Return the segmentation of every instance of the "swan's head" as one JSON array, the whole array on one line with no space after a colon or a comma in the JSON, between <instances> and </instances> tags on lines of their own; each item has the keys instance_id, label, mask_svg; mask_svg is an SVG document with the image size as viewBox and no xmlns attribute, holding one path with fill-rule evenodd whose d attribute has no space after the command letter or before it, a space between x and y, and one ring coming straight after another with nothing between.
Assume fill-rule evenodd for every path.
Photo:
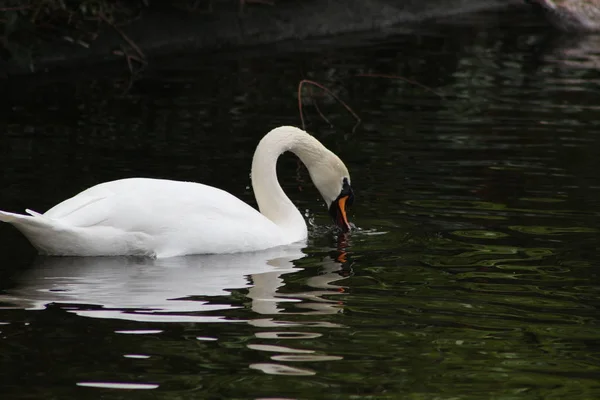
<instances>
[{"instance_id":1,"label":"swan's head","mask_svg":"<svg viewBox=\"0 0 600 400\"><path fill-rule=\"evenodd\" d=\"M354 201L354 194L351 185L349 172L344 164L336 155L329 151L327 151L318 162L309 169L310 176L316 187L325 201L335 224L344 232L350 231L351 227L347 215L347 211Z\"/></svg>"}]
</instances>

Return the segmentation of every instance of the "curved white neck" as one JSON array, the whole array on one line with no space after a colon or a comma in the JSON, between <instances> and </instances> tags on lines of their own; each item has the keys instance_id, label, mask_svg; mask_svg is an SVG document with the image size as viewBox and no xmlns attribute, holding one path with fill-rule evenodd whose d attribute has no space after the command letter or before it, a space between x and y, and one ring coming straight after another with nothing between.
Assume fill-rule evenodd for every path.
<instances>
[{"instance_id":1,"label":"curved white neck","mask_svg":"<svg viewBox=\"0 0 600 400\"><path fill-rule=\"evenodd\" d=\"M324 148L320 142L305 132L297 128L285 126L274 129L264 136L257 147L253 158L251 176L253 189L260 212L278 226L295 241L305 239L307 235L307 228L304 219L299 211L283 191L277 179L276 166L278 157L286 151L290 151L297 155L309 170L322 157Z\"/></svg>"}]
</instances>

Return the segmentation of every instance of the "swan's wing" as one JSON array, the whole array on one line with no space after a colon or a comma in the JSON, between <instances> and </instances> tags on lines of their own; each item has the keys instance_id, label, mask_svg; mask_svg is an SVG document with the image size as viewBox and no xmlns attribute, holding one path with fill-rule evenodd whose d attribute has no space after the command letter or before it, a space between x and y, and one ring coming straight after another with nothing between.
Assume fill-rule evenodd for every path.
<instances>
[{"instance_id":1,"label":"swan's wing","mask_svg":"<svg viewBox=\"0 0 600 400\"><path fill-rule=\"evenodd\" d=\"M136 178L110 182L95 186L55 206L42 216L55 228L68 236L44 235L43 242L52 237L56 248L40 242L39 247L52 254L130 254L134 248L135 253L154 254L158 257L205 253L228 253L254 251L291 243L282 229L256 210L236 197L220 189L196 183ZM39 217L25 217L37 220Z\"/></svg>"},{"instance_id":2,"label":"swan's wing","mask_svg":"<svg viewBox=\"0 0 600 400\"><path fill-rule=\"evenodd\" d=\"M106 219L106 215L108 211L107 207L102 207L102 203L106 201L110 194L102 196L91 196L80 194L64 201L55 206L42 215L55 220L60 220L73 226L82 227L88 227L97 225ZM99 203L94 207L95 202ZM31 214L30 210L26 211Z\"/></svg>"},{"instance_id":3,"label":"swan's wing","mask_svg":"<svg viewBox=\"0 0 600 400\"><path fill-rule=\"evenodd\" d=\"M126 231L134 231L154 234L176 229L190 229L192 225L208 227L218 225L220 229L229 225L233 231L236 227L256 225L263 226L273 224L256 210L234 196L220 189L197 183L135 178L105 183L91 188L57 205L43 215L49 218L56 219L69 225L79 227L108 226Z\"/></svg>"}]
</instances>

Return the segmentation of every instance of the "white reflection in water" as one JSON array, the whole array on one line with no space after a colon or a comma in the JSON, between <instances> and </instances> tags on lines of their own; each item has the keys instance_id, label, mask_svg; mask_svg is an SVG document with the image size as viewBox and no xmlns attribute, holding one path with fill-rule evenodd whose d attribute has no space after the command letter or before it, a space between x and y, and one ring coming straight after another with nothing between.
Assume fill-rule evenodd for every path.
<instances>
[{"instance_id":1,"label":"white reflection in water","mask_svg":"<svg viewBox=\"0 0 600 400\"><path fill-rule=\"evenodd\" d=\"M340 312L341 308L338 302L322 298L323 294L334 295L343 293L341 287L331 285L330 281L339 280L340 263L329 260L324 261L319 275L308 279L307 284L318 290L289 294L278 293L284 285L283 275L301 271L292 262L305 256L300 246L286 246L261 252L219 255L201 255L163 259L124 257L39 257L28 271L18 278L17 286L0 297L0 302L11 307L34 309L43 309L50 304L59 304L63 310L85 317L117 319L151 322L246 322L255 326L268 327L289 325L284 321L274 321L270 318L258 318L245 321L230 320L213 312L235 308L228 300L230 290L248 288L252 312L263 315L284 314L282 303L293 303L308 311L301 314L328 314ZM216 300L206 300L205 296L221 296ZM202 312L212 313L204 316Z\"/></svg>"},{"instance_id":2,"label":"white reflection in water","mask_svg":"<svg viewBox=\"0 0 600 400\"><path fill-rule=\"evenodd\" d=\"M285 331L280 332L258 332L254 335L258 338L265 339L289 339L293 340L300 339L309 339L316 338L322 336L321 334L312 332L307 332Z\"/></svg>"},{"instance_id":3,"label":"white reflection in water","mask_svg":"<svg viewBox=\"0 0 600 400\"><path fill-rule=\"evenodd\" d=\"M317 373L314 371L309 369L299 368L278 364L261 363L250 364L250 368L253 369L259 370L267 374L274 375L294 375L301 376L314 375Z\"/></svg>"},{"instance_id":4,"label":"white reflection in water","mask_svg":"<svg viewBox=\"0 0 600 400\"><path fill-rule=\"evenodd\" d=\"M150 355L132 354L127 354L123 355L124 358L139 359L148 359L152 357Z\"/></svg>"},{"instance_id":5,"label":"white reflection in water","mask_svg":"<svg viewBox=\"0 0 600 400\"><path fill-rule=\"evenodd\" d=\"M322 260L320 271L306 280L306 285L315 290L308 290L291 294L277 293L275 298L271 297L270 301L261 302L256 310L263 314L286 314L283 310L277 307L282 297L302 302L294 303L295 309L287 314L295 314L309 315L338 313L343 309L340 301L331 299L332 295L341 295L346 293L344 287L332 283L342 279L343 273L348 273L351 263L347 259L346 253L341 249L338 243L338 252L335 258ZM247 348L268 354L271 361L290 363L307 362L325 362L342 360L344 357L325 354L321 350L303 349L295 347L281 346L281 340L300 340L304 345L308 340L320 338L323 334L316 332L289 330L280 330L281 328L300 327L340 328L344 326L326 321L304 321L300 323L292 321L283 321L279 319L262 318L248 321L248 323L261 328L278 328L274 330L268 330L255 332L255 338L261 342L276 340L278 344L258 343L248 343ZM315 375L316 371L280 363L253 363L250 368L272 375ZM270 287L275 285L257 285L249 290L249 297L256 299L261 298L266 300L270 299L259 292L262 287ZM279 278L264 273L260 278L274 280ZM307 311L298 312L299 308Z\"/></svg>"},{"instance_id":6,"label":"white reflection in water","mask_svg":"<svg viewBox=\"0 0 600 400\"><path fill-rule=\"evenodd\" d=\"M161 259L122 257L39 257L29 271L19 278L17 287L10 289L6 295L0 296L0 301L21 308L42 309L51 303L64 304L64 309L82 316L156 322L211 322L226 320L221 316L201 316L196 313L230 309L235 307L227 303L228 290L249 288L254 284L262 295L252 299L252 308L262 309L261 302L271 302L278 288L284 284L281 275L299 271L292 262L304 256L299 246L288 246L260 252L219 255L202 255ZM216 304L194 296L223 296Z\"/></svg>"},{"instance_id":7,"label":"white reflection in water","mask_svg":"<svg viewBox=\"0 0 600 400\"><path fill-rule=\"evenodd\" d=\"M252 344L248 344L247 347L254 350L270 352L289 353L293 353L308 354L316 352L313 350L298 349L277 345L272 345Z\"/></svg>"},{"instance_id":8,"label":"white reflection in water","mask_svg":"<svg viewBox=\"0 0 600 400\"><path fill-rule=\"evenodd\" d=\"M348 263L344 252L310 266L315 271L305 282L305 290L293 293L283 290L285 283L283 275L301 271L293 262L305 256L300 247L290 246L261 252L223 255L203 255L162 259L115 257L80 258L74 257L40 257L26 273L19 278L17 286L0 297L0 302L18 308L43 309L52 304L58 304L64 311L86 317L152 322L244 322L261 329L254 334L257 341L303 340L318 339L323 334L302 330L313 328L340 328L344 326L326 321L284 321L281 316L333 314L342 311L342 303L335 298L346 293L344 287L332 283L342 279ZM248 348L264 353L271 362L250 364L250 368L267 374L286 375L315 375L314 370L278 363L318 362L339 360L343 357L325 354L321 351L264 343L249 343ZM248 288L251 311L260 316L244 320L232 320L213 312L235 308L229 301L230 290ZM92 382L79 382L79 386L110 388L151 389L157 386L150 384ZM116 330L119 334L144 335L160 335L161 329ZM123 357L143 359L144 355L131 354ZM198 336L197 340L218 340L215 338ZM207 295L217 299L206 299Z\"/></svg>"},{"instance_id":9,"label":"white reflection in water","mask_svg":"<svg viewBox=\"0 0 600 400\"><path fill-rule=\"evenodd\" d=\"M564 67L575 70L580 69L583 71L597 70L600 66L600 36L596 35L583 35L579 36L565 36L553 37L550 39L545 39L550 43L545 43L546 47L545 61L563 66ZM585 83L582 79L578 82L572 82L577 84L581 84ZM592 83L596 83L598 78L592 79ZM590 104L590 106L597 106L597 104ZM591 79L588 75L586 78Z\"/></svg>"},{"instance_id":10,"label":"white reflection in water","mask_svg":"<svg viewBox=\"0 0 600 400\"><path fill-rule=\"evenodd\" d=\"M138 390L142 390L155 389L159 387L159 384L134 383L124 383L102 382L78 382L76 386L85 387L89 387L111 389Z\"/></svg>"},{"instance_id":11,"label":"white reflection in water","mask_svg":"<svg viewBox=\"0 0 600 400\"><path fill-rule=\"evenodd\" d=\"M249 289L248 297L252 299L252 310L262 315L288 314L299 315L297 314L308 315L331 314L342 312L342 303L336 300L329 299L331 297L345 294L344 287L332 283L343 279L340 272L346 263L345 253L341 252L336 259L326 258L320 262L318 273L306 279L305 284L312 289L300 292L282 293L271 289L283 287L284 283L277 271L251 276L255 285ZM252 325L259 327L272 327L295 326L299 323L291 321L275 320L271 318L259 318L247 322ZM311 322L303 321L301 325L307 325L325 327L343 327L340 325L324 321L315 321ZM280 306L287 302L294 302L294 312L287 312ZM304 312L297 312L301 308Z\"/></svg>"},{"instance_id":12,"label":"white reflection in water","mask_svg":"<svg viewBox=\"0 0 600 400\"><path fill-rule=\"evenodd\" d=\"M334 361L344 359L340 356L320 355L275 355L270 358L275 361L296 362L307 362L328 361Z\"/></svg>"}]
</instances>

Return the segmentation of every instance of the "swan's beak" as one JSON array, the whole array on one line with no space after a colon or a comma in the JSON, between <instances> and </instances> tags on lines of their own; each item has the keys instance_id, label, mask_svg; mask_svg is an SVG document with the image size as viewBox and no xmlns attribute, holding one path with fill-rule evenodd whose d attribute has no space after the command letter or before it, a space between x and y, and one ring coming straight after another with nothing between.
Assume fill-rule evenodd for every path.
<instances>
[{"instance_id":1,"label":"swan's beak","mask_svg":"<svg viewBox=\"0 0 600 400\"><path fill-rule=\"evenodd\" d=\"M351 195L344 195L339 197L331 204L329 212L333 219L336 225L345 233L350 231L351 227L347 217L347 208L352 202Z\"/></svg>"},{"instance_id":2,"label":"swan's beak","mask_svg":"<svg viewBox=\"0 0 600 400\"><path fill-rule=\"evenodd\" d=\"M351 226L348 220L347 213L347 209L353 204L354 198L354 194L347 177L343 178L343 179L341 192L333 202L332 201L329 207L329 213L337 226L345 233L349 232L351 230Z\"/></svg>"},{"instance_id":3,"label":"swan's beak","mask_svg":"<svg viewBox=\"0 0 600 400\"><path fill-rule=\"evenodd\" d=\"M336 223L340 229L344 232L348 232L350 229L350 225L348 221L347 216L346 207L349 196L343 196L336 201L338 210L336 219Z\"/></svg>"}]
</instances>

